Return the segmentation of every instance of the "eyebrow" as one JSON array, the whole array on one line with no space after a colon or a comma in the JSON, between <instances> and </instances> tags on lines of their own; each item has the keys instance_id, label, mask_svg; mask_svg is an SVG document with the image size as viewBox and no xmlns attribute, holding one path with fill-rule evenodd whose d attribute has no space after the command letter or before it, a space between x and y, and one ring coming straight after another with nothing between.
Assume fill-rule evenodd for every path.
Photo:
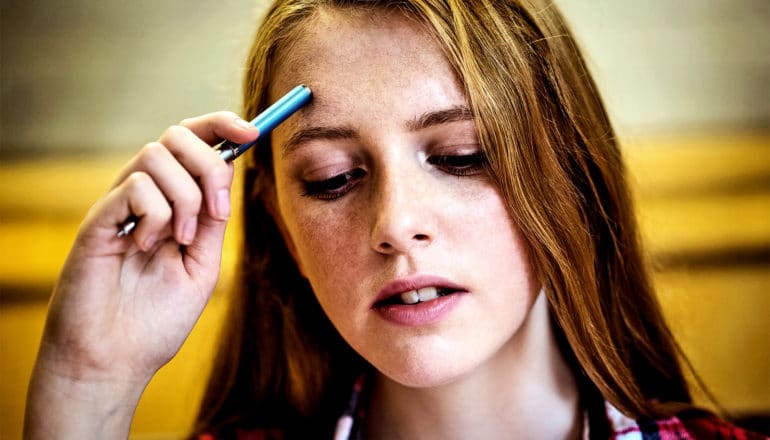
<instances>
[{"instance_id":1,"label":"eyebrow","mask_svg":"<svg viewBox=\"0 0 770 440\"><path fill-rule=\"evenodd\" d=\"M298 130L284 143L282 150L282 156L286 156L303 144L309 142L317 140L327 140L356 139L359 137L357 133L353 128L346 126L330 127L320 126L318 127L309 127ZM473 120L474 116L470 108L466 106L456 106L450 108L431 112L427 112L413 119L406 122L406 126L409 131L417 131L434 126L455 122Z\"/></svg>"},{"instance_id":2,"label":"eyebrow","mask_svg":"<svg viewBox=\"0 0 770 440\"><path fill-rule=\"evenodd\" d=\"M437 125L461 121L473 120L474 116L470 108L466 106L456 106L448 109L425 113L414 119L407 122L407 128L411 131L417 131Z\"/></svg>"},{"instance_id":3,"label":"eyebrow","mask_svg":"<svg viewBox=\"0 0 770 440\"><path fill-rule=\"evenodd\" d=\"M356 131L348 127L343 126L341 127L310 127L301 129L294 133L284 144L282 150L282 156L286 156L303 144L315 140L327 140L350 139L358 138Z\"/></svg>"}]
</instances>

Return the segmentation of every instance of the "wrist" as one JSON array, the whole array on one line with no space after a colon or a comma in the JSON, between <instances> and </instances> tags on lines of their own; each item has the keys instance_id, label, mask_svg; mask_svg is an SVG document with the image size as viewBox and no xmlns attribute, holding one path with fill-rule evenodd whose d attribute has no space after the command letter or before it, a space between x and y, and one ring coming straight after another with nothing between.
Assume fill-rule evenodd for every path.
<instances>
[{"instance_id":1,"label":"wrist","mask_svg":"<svg viewBox=\"0 0 770 440\"><path fill-rule=\"evenodd\" d=\"M49 337L46 330L41 341L35 364L35 370L50 376L55 376L73 383L113 383L117 385L123 383L129 387L134 387L140 384L146 385L157 371L160 366L155 367L145 366L138 362L130 362L143 357L120 352L113 345L79 341L74 337Z\"/></svg>"},{"instance_id":2,"label":"wrist","mask_svg":"<svg viewBox=\"0 0 770 440\"><path fill-rule=\"evenodd\" d=\"M116 380L104 377L88 377L85 371L74 369L69 371L78 373L70 375L67 368L49 365L39 358L34 369L28 392L25 422L25 439L50 438L127 438L134 413L143 392L149 380Z\"/></svg>"}]
</instances>

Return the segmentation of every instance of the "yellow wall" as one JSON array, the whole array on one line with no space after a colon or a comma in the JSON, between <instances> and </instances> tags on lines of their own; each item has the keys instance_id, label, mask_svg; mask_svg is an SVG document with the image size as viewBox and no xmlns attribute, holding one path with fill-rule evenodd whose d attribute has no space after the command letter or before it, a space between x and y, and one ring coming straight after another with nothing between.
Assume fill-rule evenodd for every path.
<instances>
[{"instance_id":1,"label":"yellow wall","mask_svg":"<svg viewBox=\"0 0 770 440\"><path fill-rule=\"evenodd\" d=\"M705 138L663 139L629 147L627 153L641 221L651 255L662 262L654 277L666 315L695 368L724 407L735 412L770 412L770 264L767 260L770 240L770 138L755 136L722 136ZM45 301L80 219L90 204L108 185L124 157L100 159L0 163L0 310L0 438L20 438L26 388L45 316ZM135 415L133 438L173 438L186 430L192 419L208 368L226 300L222 293L232 283L230 271L225 270L221 287L177 358L159 372L146 392ZM237 237L229 234L224 265L232 265Z\"/></svg>"}]
</instances>

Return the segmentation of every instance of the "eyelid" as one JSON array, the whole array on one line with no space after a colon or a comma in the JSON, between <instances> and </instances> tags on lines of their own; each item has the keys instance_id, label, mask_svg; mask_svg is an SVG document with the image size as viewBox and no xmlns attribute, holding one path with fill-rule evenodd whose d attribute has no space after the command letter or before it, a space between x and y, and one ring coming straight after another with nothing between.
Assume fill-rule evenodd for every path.
<instances>
[{"instance_id":1,"label":"eyelid","mask_svg":"<svg viewBox=\"0 0 770 440\"><path fill-rule=\"evenodd\" d=\"M363 168L358 167L320 180L303 180L302 185L304 189L302 196L311 197L321 200L334 200L345 195L365 177L367 173Z\"/></svg>"},{"instance_id":2,"label":"eyelid","mask_svg":"<svg viewBox=\"0 0 770 440\"><path fill-rule=\"evenodd\" d=\"M303 171L299 176L299 179L304 182L322 182L331 179L349 172L356 167L349 164L343 165L331 165L319 167Z\"/></svg>"},{"instance_id":3,"label":"eyelid","mask_svg":"<svg viewBox=\"0 0 770 440\"><path fill-rule=\"evenodd\" d=\"M330 178L345 172L354 168L363 166L363 161L360 154L349 149L337 148L308 147L297 151L291 158L286 158L284 162L286 168L295 179L301 181L319 181Z\"/></svg>"},{"instance_id":4,"label":"eyelid","mask_svg":"<svg viewBox=\"0 0 770 440\"><path fill-rule=\"evenodd\" d=\"M470 176L479 175L483 173L487 170L488 162L484 153L479 149L472 153L468 154L446 154L442 155L436 154L432 155L427 158L427 162L435 168L449 174L457 176Z\"/></svg>"},{"instance_id":5,"label":"eyelid","mask_svg":"<svg viewBox=\"0 0 770 440\"><path fill-rule=\"evenodd\" d=\"M471 142L467 143L455 143L449 144L445 146L437 146L430 150L430 155L468 155L477 153L481 151L480 145L476 142Z\"/></svg>"}]
</instances>

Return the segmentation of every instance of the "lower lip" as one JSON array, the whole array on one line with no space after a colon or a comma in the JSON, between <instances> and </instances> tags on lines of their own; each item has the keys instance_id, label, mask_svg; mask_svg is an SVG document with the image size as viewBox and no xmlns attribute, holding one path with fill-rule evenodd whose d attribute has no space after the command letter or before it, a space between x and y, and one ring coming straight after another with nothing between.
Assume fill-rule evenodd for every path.
<instances>
[{"instance_id":1,"label":"lower lip","mask_svg":"<svg viewBox=\"0 0 770 440\"><path fill-rule=\"evenodd\" d=\"M375 311L386 320L393 323L406 326L423 326L433 324L439 321L446 315L451 312L465 294L458 292L435 299L427 302L423 302L413 305L389 305L376 308Z\"/></svg>"}]
</instances>

